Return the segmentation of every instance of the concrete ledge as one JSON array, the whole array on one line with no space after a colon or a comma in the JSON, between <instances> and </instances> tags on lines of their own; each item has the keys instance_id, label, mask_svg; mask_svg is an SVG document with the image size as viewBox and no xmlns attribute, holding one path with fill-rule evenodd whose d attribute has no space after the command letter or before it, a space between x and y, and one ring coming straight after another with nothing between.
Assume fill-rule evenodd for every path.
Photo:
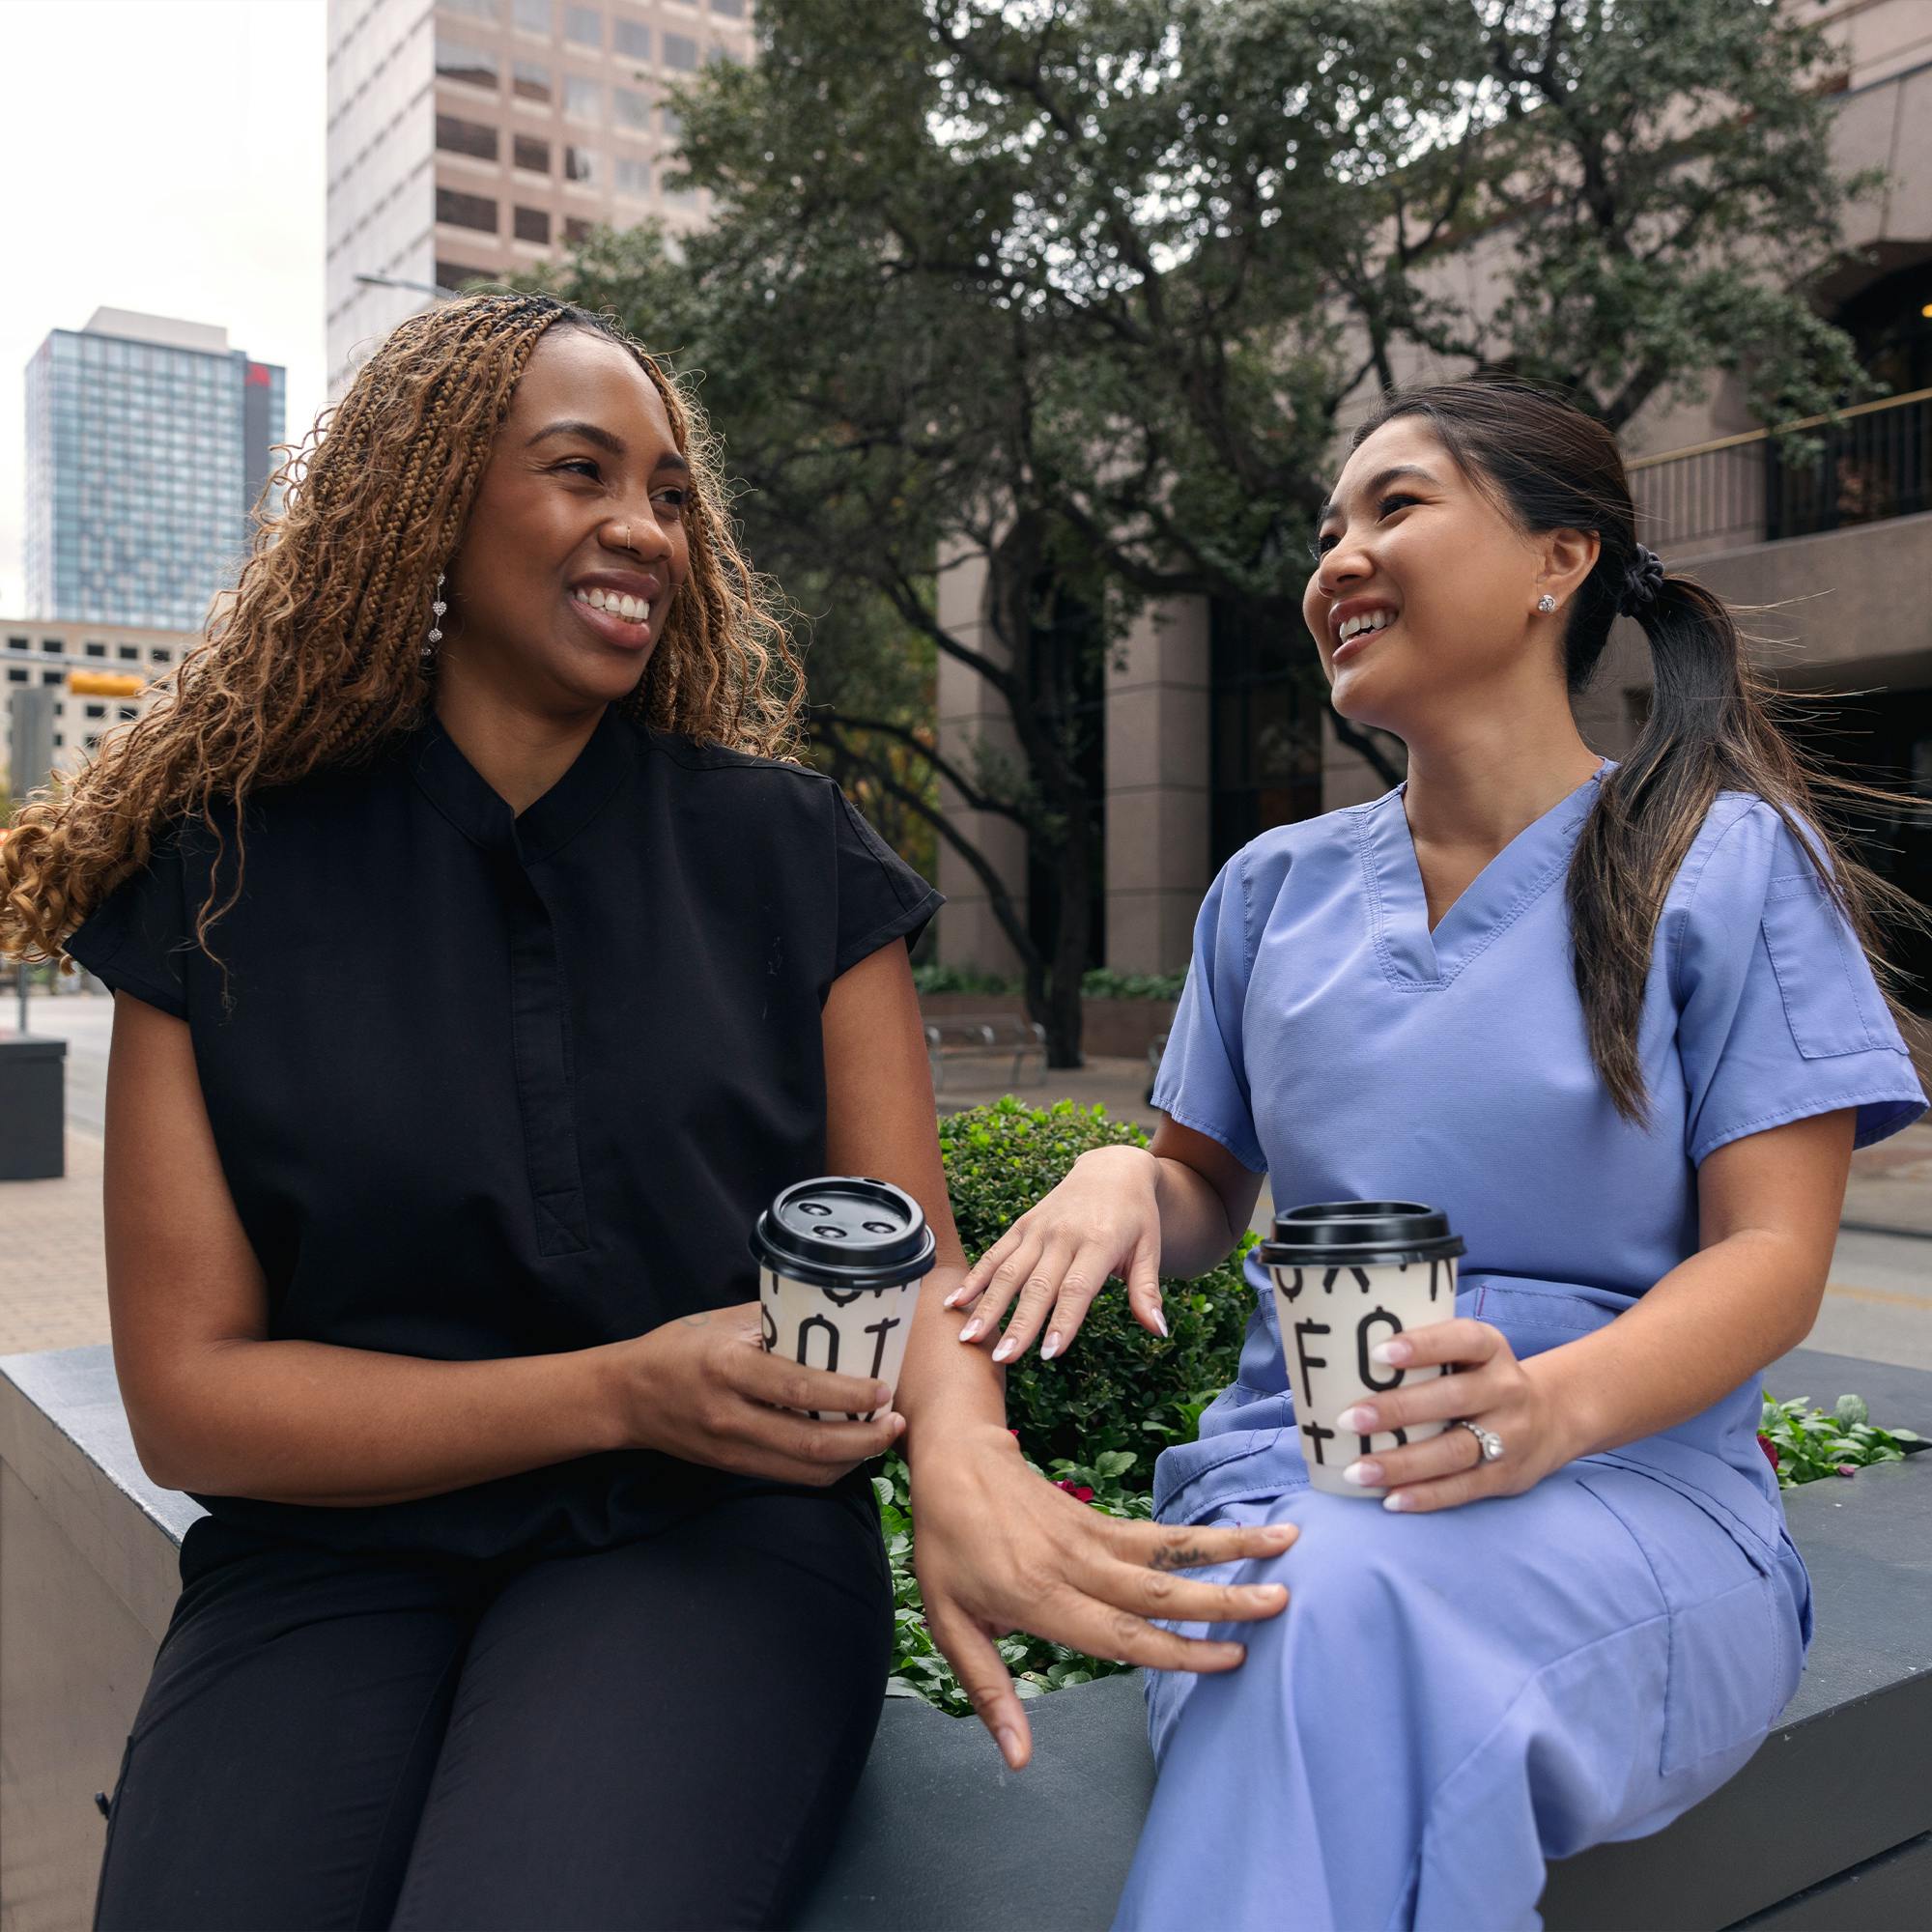
<instances>
[{"instance_id":1,"label":"concrete ledge","mask_svg":"<svg viewBox=\"0 0 1932 1932\"><path fill-rule=\"evenodd\" d=\"M1919 1932L1932 1875L1932 1455L1791 1493L1789 1520L1815 1579L1818 1634L1802 1687L1776 1732L1731 1783L1661 1834L1601 1847L1553 1866L1542 1907L1548 1932L1755 1928ZM88 1921L104 1829L92 1794L112 1788L123 1746L176 1596L178 1541L199 1508L148 1483L135 1460L105 1346L0 1358L0 1699L6 1710L6 1751L0 1757L0 1921L3 1932L66 1932ZM803 1932L1072 1932L1108 1925L1153 1782L1137 1676L1118 1676L1033 1702L1036 1761L1020 1777L1005 1773L977 1723L948 1719L917 1700L889 1699L857 1801L827 1871L799 1922ZM1829 1404L1847 1389L1865 1395L1878 1418L1932 1434L1932 1375L1799 1350L1770 1372L1774 1387Z\"/></svg>"}]
</instances>

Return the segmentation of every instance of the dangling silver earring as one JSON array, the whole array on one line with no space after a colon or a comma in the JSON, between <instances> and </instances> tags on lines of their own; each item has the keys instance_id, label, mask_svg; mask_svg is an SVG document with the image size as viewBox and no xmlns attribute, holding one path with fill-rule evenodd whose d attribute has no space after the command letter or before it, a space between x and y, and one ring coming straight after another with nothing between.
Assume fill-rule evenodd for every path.
<instances>
[{"instance_id":1,"label":"dangling silver earring","mask_svg":"<svg viewBox=\"0 0 1932 1932\"><path fill-rule=\"evenodd\" d=\"M421 659L426 669L435 661L438 646L443 638L439 622L448 608L442 597L445 575L440 571L432 605L433 618L432 626L421 648Z\"/></svg>"},{"instance_id":2,"label":"dangling silver earring","mask_svg":"<svg viewBox=\"0 0 1932 1932\"><path fill-rule=\"evenodd\" d=\"M1556 602L1552 595L1546 593L1539 599L1536 609L1540 611L1546 613L1553 611L1556 608Z\"/></svg>"}]
</instances>

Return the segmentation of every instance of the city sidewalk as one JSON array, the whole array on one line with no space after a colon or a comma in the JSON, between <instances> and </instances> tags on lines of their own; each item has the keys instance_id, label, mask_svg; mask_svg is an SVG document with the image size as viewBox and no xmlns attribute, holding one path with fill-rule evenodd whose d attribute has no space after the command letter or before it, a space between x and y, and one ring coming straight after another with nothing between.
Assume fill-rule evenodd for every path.
<instances>
[{"instance_id":1,"label":"city sidewalk","mask_svg":"<svg viewBox=\"0 0 1932 1932\"><path fill-rule=\"evenodd\" d=\"M1841 1240L1815 1345L1889 1360L1932 1361L1932 1124L1921 1123L1855 1157ZM66 1139L68 1173L57 1180L0 1183L0 1354L79 1346L110 1339L100 1223L102 1142L71 1118ZM944 1113L986 1103L1009 1090L1034 1106L1065 1097L1152 1129L1159 1118L1143 1104L1149 1069L1141 1060L1094 1058L1084 1068L1046 1075L1029 1062L1016 1088L1005 1060L950 1063L937 1100ZM84 1061L69 1094L94 1122L99 1117ZM1264 1229L1272 1210L1264 1185L1252 1223Z\"/></svg>"}]
</instances>

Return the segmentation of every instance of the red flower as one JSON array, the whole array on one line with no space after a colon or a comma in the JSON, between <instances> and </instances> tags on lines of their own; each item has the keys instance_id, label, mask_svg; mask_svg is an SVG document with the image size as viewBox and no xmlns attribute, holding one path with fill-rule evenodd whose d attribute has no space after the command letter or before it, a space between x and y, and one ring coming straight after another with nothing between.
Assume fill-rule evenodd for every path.
<instances>
[{"instance_id":1,"label":"red flower","mask_svg":"<svg viewBox=\"0 0 1932 1932\"><path fill-rule=\"evenodd\" d=\"M1077 1485L1068 1478L1058 1482L1056 1486L1071 1495L1079 1502L1090 1503L1094 1500L1094 1491L1090 1487Z\"/></svg>"},{"instance_id":2,"label":"red flower","mask_svg":"<svg viewBox=\"0 0 1932 1932\"><path fill-rule=\"evenodd\" d=\"M1761 1432L1757 1435L1757 1441L1774 1469L1779 1465L1780 1456L1776 1446L1768 1435Z\"/></svg>"}]
</instances>

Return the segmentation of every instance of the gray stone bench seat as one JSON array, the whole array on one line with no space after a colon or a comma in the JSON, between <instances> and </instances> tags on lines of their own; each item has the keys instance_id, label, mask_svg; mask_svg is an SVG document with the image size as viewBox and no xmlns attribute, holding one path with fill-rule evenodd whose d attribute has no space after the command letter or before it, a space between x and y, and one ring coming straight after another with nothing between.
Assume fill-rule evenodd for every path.
<instances>
[{"instance_id":1,"label":"gray stone bench seat","mask_svg":"<svg viewBox=\"0 0 1932 1932\"><path fill-rule=\"evenodd\" d=\"M1932 1913L1932 1454L1788 1493L1789 1523L1815 1579L1817 1632L1804 1682L1776 1730L1735 1780L1661 1834L1594 1850L1553 1866L1541 1909L1550 1932L1756 1928L1923 1932ZM86 1924L104 1827L92 1796L108 1788L178 1589L177 1544L198 1507L147 1482L133 1454L106 1347L0 1358L0 1920L6 1932L70 1932ZM1036 1759L1026 1774L1008 1775L979 1724L947 1719L917 1700L889 1699L864 1780L832 1861L800 1921L804 1932L1068 1932L1107 1926L1152 1785L1137 1676L1116 1676L1033 1701ZM1829 1405L1846 1390L1865 1396L1877 1420L1932 1435L1932 1375L1800 1350L1767 1372L1773 1389Z\"/></svg>"}]
</instances>

